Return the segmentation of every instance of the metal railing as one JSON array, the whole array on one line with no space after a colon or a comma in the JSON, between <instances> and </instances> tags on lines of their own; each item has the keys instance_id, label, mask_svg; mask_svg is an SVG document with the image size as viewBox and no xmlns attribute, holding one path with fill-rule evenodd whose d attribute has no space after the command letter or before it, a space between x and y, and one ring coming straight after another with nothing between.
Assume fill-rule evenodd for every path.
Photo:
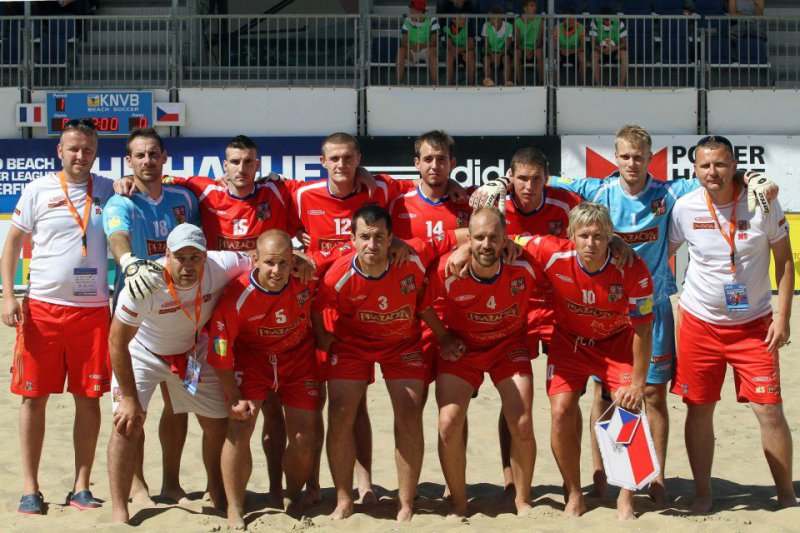
<instances>
[{"instance_id":1,"label":"metal railing","mask_svg":"<svg viewBox=\"0 0 800 533\"><path fill-rule=\"evenodd\" d=\"M160 16L0 17L0 86L34 89L82 89L103 86L148 89L176 89L186 87L318 86L360 88L385 85L505 86L510 85L732 88L736 87L800 87L800 20L774 17L622 16L557 15L526 18L503 15L448 16L413 20L402 16L360 15Z\"/></svg>"}]
</instances>

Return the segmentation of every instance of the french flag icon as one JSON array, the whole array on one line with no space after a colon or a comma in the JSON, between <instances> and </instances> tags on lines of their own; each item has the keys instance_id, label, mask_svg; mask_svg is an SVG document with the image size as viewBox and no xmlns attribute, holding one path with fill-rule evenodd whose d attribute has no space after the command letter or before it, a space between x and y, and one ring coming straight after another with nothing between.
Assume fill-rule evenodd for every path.
<instances>
[{"instance_id":1,"label":"french flag icon","mask_svg":"<svg viewBox=\"0 0 800 533\"><path fill-rule=\"evenodd\" d=\"M610 420L596 422L594 427L609 484L634 491L644 487L659 474L660 469L645 413L636 414L617 406Z\"/></svg>"},{"instance_id":2,"label":"french flag icon","mask_svg":"<svg viewBox=\"0 0 800 533\"><path fill-rule=\"evenodd\" d=\"M41 127L45 125L45 108L44 104L18 104L17 122L17 126L22 127Z\"/></svg>"}]
</instances>

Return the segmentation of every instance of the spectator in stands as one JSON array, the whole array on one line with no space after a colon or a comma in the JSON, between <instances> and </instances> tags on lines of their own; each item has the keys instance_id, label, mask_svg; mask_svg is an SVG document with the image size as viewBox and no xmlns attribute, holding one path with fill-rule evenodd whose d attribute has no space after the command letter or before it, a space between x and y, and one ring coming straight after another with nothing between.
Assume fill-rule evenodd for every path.
<instances>
[{"instance_id":1,"label":"spectator in stands","mask_svg":"<svg viewBox=\"0 0 800 533\"><path fill-rule=\"evenodd\" d=\"M524 68L533 62L535 66L539 84L544 82L544 60L543 55L545 30L544 25L544 18L537 16L537 0L524 0L523 5L523 15L517 18L514 23L515 29L514 37L515 47L515 61L516 83L524 86L526 79ZM533 79L536 85L537 80Z\"/></svg>"},{"instance_id":2,"label":"spectator in stands","mask_svg":"<svg viewBox=\"0 0 800 533\"><path fill-rule=\"evenodd\" d=\"M764 13L764 0L729 0L728 5L728 10L731 17L763 17ZM739 20L734 22L732 29L732 34L734 38L753 37L763 37L763 28L760 20Z\"/></svg>"},{"instance_id":3,"label":"spectator in stands","mask_svg":"<svg viewBox=\"0 0 800 533\"><path fill-rule=\"evenodd\" d=\"M627 29L623 19L603 17L592 19L590 26L590 36L592 44L592 65L594 85L602 85L602 71L604 66L608 71L608 77L610 82L610 65L616 64L618 68L619 86L626 86L628 63L628 44ZM611 8L605 8L602 14L611 15Z\"/></svg>"},{"instance_id":4,"label":"spectator in stands","mask_svg":"<svg viewBox=\"0 0 800 533\"><path fill-rule=\"evenodd\" d=\"M465 65L468 85L474 85L476 76L475 36L475 21L457 17L444 21L443 34L444 32L447 54L447 83L451 85L455 84L457 65Z\"/></svg>"},{"instance_id":5,"label":"spectator in stands","mask_svg":"<svg viewBox=\"0 0 800 533\"><path fill-rule=\"evenodd\" d=\"M503 17L504 11L500 5L494 5L488 13L493 16L485 22L480 35L484 41L484 76L483 85L488 87L496 84L494 77L498 69L502 66L505 85L510 86L514 85L511 75L511 65L510 56L512 48L513 28Z\"/></svg>"},{"instance_id":6,"label":"spectator in stands","mask_svg":"<svg viewBox=\"0 0 800 533\"><path fill-rule=\"evenodd\" d=\"M556 25L554 32L555 44L560 62L569 59L577 62L577 81L579 85L585 85L585 32L584 25L580 23L575 15L575 9L569 6L564 9L564 15L573 15L563 19ZM569 81L569 74L567 78Z\"/></svg>"},{"instance_id":7,"label":"spectator in stands","mask_svg":"<svg viewBox=\"0 0 800 533\"><path fill-rule=\"evenodd\" d=\"M432 85L438 85L438 67L437 44L439 29L438 20L434 17L426 16L426 0L411 0L409 7L409 15L404 18L401 30L401 45L398 51L396 69L398 84L402 84L404 80L406 60L413 64L419 64L427 60Z\"/></svg>"}]
</instances>

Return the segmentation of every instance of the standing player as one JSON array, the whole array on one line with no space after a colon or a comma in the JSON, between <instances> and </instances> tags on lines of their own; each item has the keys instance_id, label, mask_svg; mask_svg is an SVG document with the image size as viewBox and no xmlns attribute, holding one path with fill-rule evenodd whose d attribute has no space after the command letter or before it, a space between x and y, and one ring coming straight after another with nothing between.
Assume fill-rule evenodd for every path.
<instances>
[{"instance_id":1,"label":"standing player","mask_svg":"<svg viewBox=\"0 0 800 533\"><path fill-rule=\"evenodd\" d=\"M358 408L374 375L374 363L379 362L394 409L394 428L399 487L397 521L406 522L413 517L413 505L423 457L424 445L422 414L425 366L420 343L421 333L416 312L417 299L427 265L438 255L450 249L456 238L440 234L430 241L411 241L413 252L404 266L392 265L389 260L389 247L392 237L392 220L384 208L367 204L353 215L352 240L356 254L343 257L333 263L321 281L312 316L318 349L328 352L329 363L325 371L330 399L327 442L327 453L337 494L337 506L331 516L335 519L348 518L353 512L352 487L356 448L353 432ZM326 329L322 313L327 308L337 309L332 331Z\"/></svg>"},{"instance_id":2,"label":"standing player","mask_svg":"<svg viewBox=\"0 0 800 533\"><path fill-rule=\"evenodd\" d=\"M688 408L685 426L686 446L695 484L695 499L691 511L706 514L712 508L713 498L710 480L715 441L713 417L728 363L733 367L737 401L749 404L760 425L763 449L777 489L778 502L781 508L798 505L792 482L793 451L791 434L782 407L778 349L788 343L794 275L788 224L777 201L772 202L769 212L747 212L744 191L733 179L737 164L730 141L722 137L706 137L697 142L695 171L703 187L680 199L675 206L669 228L670 253L674 253L683 242L688 243L690 259L679 307L681 318L678 334L679 357L673 392L681 395ZM770 250L775 260L775 280L778 287L778 314L772 315L769 275Z\"/></svg>"},{"instance_id":3,"label":"standing player","mask_svg":"<svg viewBox=\"0 0 800 533\"><path fill-rule=\"evenodd\" d=\"M109 472L112 502L112 518L114 522L128 522L128 502L134 470L141 459L144 420L148 404L157 385L166 383L175 412L194 412L203 431L203 460L208 478L208 488L213 505L220 510L226 506L220 467L220 457L227 430L227 407L222 389L215 373L206 362L208 336L202 331L227 283L250 269L252 262L248 254L215 251L207 255L205 238L199 228L190 224L180 224L168 235L165 258L158 260L165 268L154 292L142 299L134 300L126 291L120 296L109 335L110 352L113 369L113 429L108 450Z\"/></svg>"},{"instance_id":4,"label":"standing player","mask_svg":"<svg viewBox=\"0 0 800 533\"><path fill-rule=\"evenodd\" d=\"M90 478L100 426L99 398L109 389L108 332L107 244L101 221L103 207L113 192L111 180L92 174L91 169L97 155L97 133L91 120L79 119L66 122L56 149L64 169L32 181L23 191L14 211L2 256L3 304L3 323L17 329L12 375L11 392L23 397L19 418L19 430L24 489L18 512L26 514L42 514L44 501L37 478L44 438L46 405L50 394L63 392L64 380L75 401L74 449L75 453L75 480L66 500L68 504L82 510L99 507L90 490ZM14 279L23 242L29 234L33 245L29 283L21 308L14 294Z\"/></svg>"},{"instance_id":5,"label":"standing player","mask_svg":"<svg viewBox=\"0 0 800 533\"><path fill-rule=\"evenodd\" d=\"M523 238L526 250L543 270L556 294L555 326L548 359L547 390L551 403L552 424L551 445L565 484L566 516L579 516L586 511L580 480L580 442L574 426L579 399L589 376L598 376L618 398L623 408L637 409L644 397L645 382L652 343L653 287L651 277L644 262L637 257L631 267L620 270L611 265L613 261L608 245L614 230L607 208L599 204L582 203L570 212L569 223L570 240L549 236ZM632 492L621 488L617 503L619 519L634 519Z\"/></svg>"},{"instance_id":6,"label":"standing player","mask_svg":"<svg viewBox=\"0 0 800 533\"><path fill-rule=\"evenodd\" d=\"M466 444L463 433L470 398L482 382L484 372L488 372L501 396L503 412L511 432L511 462L515 486L515 503L518 515L522 516L531 509L530 490L536 451L531 414L533 396L530 355L525 333L527 306L538 282L532 266L525 260L506 263L500 256L506 244L505 222L501 214L492 207L474 212L469 227L470 268L469 276L459 279L445 274L446 258L440 259L429 274L430 283L421 315L437 337L441 350L436 366L436 395L439 408L439 456L450 493L451 509L449 516L465 516L467 509L466 482ZM438 298L444 299L444 319L440 320L431 304Z\"/></svg>"},{"instance_id":7,"label":"standing player","mask_svg":"<svg viewBox=\"0 0 800 533\"><path fill-rule=\"evenodd\" d=\"M120 267L117 271L115 299L124 288L134 300L143 298L155 290L157 274L153 274L153 261L162 257L166 250L166 238L175 226L185 222L199 224L200 220L197 201L191 194L180 188L162 185L162 171L168 157L160 135L152 128L133 130L126 143L126 162L133 172L133 190L130 195L115 195L109 201L103 217L104 226L111 252ZM161 386L165 404L159 424L159 437L162 448L162 481L161 496L177 502L187 495L180 485L180 464L188 427L188 415L173 413L167 386ZM141 464L137 468L132 487L132 498L138 502L145 502L150 499Z\"/></svg>"}]
</instances>

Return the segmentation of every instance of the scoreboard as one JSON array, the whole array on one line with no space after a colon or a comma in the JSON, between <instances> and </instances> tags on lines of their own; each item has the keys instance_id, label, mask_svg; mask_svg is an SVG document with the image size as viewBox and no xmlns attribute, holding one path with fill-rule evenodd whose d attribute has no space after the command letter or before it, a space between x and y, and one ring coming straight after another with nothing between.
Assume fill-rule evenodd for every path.
<instances>
[{"instance_id":1,"label":"scoreboard","mask_svg":"<svg viewBox=\"0 0 800 533\"><path fill-rule=\"evenodd\" d=\"M49 135L58 135L69 120L87 118L93 120L99 135L127 135L134 129L153 126L153 93L148 91L127 92L123 91L110 91L108 92L47 92L47 126Z\"/></svg>"}]
</instances>

